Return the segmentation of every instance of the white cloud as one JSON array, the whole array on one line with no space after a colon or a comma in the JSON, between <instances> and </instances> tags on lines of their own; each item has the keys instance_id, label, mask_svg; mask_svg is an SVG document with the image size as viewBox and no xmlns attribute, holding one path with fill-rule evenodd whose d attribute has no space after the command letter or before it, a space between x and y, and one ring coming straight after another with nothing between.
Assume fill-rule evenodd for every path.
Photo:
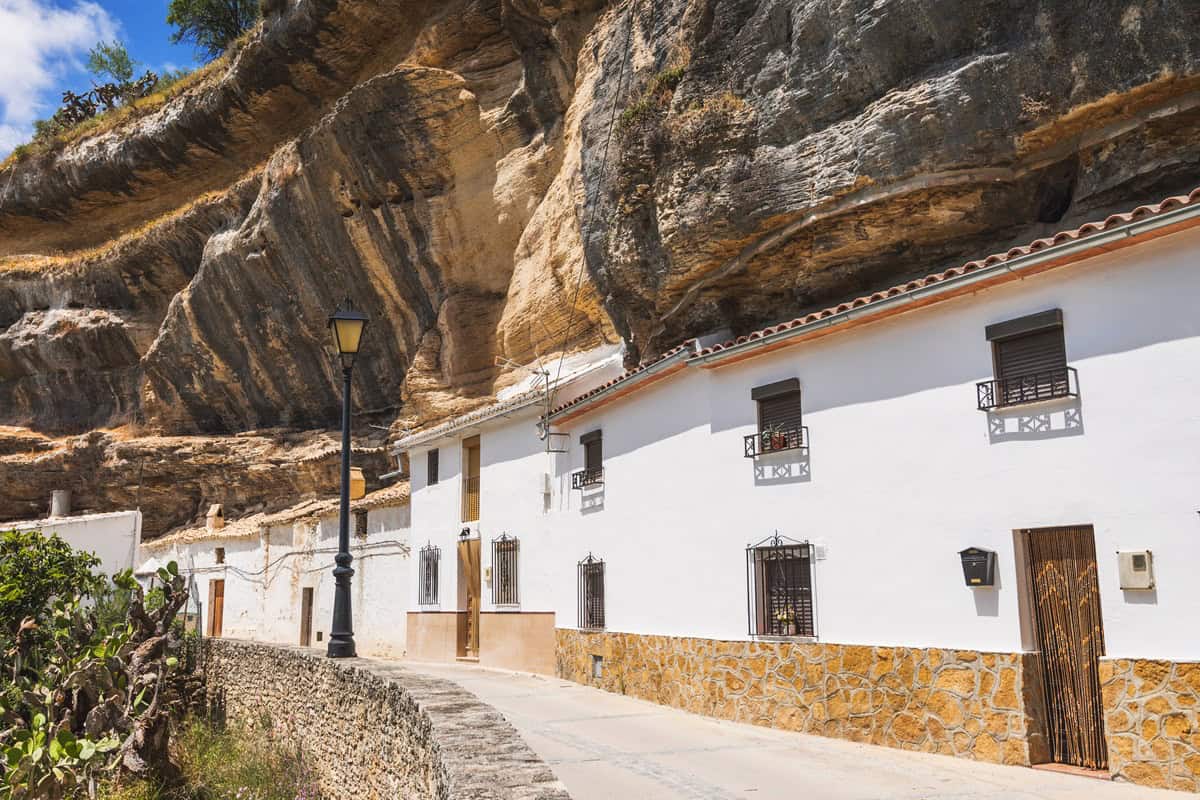
<instances>
[{"instance_id":1,"label":"white cloud","mask_svg":"<svg viewBox=\"0 0 1200 800\"><path fill-rule=\"evenodd\" d=\"M119 25L99 4L90 1L77 2L71 6L60 6L52 0L0 0L0 156L30 137L33 121L41 116L48 116L58 106L59 96L55 90L63 76L82 69L83 56L97 41L115 38Z\"/></svg>"}]
</instances>

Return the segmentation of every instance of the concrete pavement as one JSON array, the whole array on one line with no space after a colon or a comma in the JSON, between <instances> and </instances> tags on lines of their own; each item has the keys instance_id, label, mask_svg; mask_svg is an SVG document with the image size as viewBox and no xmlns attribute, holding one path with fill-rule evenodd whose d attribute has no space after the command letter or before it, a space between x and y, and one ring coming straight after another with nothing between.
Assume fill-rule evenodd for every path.
<instances>
[{"instance_id":1,"label":"concrete pavement","mask_svg":"<svg viewBox=\"0 0 1200 800\"><path fill-rule=\"evenodd\" d=\"M1067 800L1074 797L1095 800L1184 800L1185 794L1023 768L999 766L754 727L710 719L561 680L460 665L402 661L406 668L453 680L502 712L534 751L548 763L576 800L731 800L744 797L759 800L875 800L881 798L904 800Z\"/></svg>"}]
</instances>

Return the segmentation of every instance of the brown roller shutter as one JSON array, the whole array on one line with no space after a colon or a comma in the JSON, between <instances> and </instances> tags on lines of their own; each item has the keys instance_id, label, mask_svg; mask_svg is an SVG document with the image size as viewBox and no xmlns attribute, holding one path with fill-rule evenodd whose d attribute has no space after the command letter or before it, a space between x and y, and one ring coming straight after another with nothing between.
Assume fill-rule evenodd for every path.
<instances>
[{"instance_id":1,"label":"brown roller shutter","mask_svg":"<svg viewBox=\"0 0 1200 800\"><path fill-rule=\"evenodd\" d=\"M995 342L997 376L1001 381L1021 376L1059 371L1067 366L1064 337L1062 327L1047 330Z\"/></svg>"},{"instance_id":2,"label":"brown roller shutter","mask_svg":"<svg viewBox=\"0 0 1200 800\"><path fill-rule=\"evenodd\" d=\"M759 430L787 430L802 426L801 403L801 394L798 390L759 400Z\"/></svg>"},{"instance_id":3,"label":"brown roller shutter","mask_svg":"<svg viewBox=\"0 0 1200 800\"><path fill-rule=\"evenodd\" d=\"M1069 394L1069 379L1062 327L1052 327L1043 330L994 341L995 365L999 398L1007 405L1061 396Z\"/></svg>"}]
</instances>

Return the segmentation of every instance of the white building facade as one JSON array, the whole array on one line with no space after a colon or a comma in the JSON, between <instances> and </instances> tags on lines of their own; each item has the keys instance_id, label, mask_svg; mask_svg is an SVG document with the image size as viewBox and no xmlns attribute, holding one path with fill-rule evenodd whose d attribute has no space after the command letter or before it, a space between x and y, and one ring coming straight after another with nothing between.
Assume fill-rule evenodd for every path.
<instances>
[{"instance_id":1,"label":"white building facade","mask_svg":"<svg viewBox=\"0 0 1200 800\"><path fill-rule=\"evenodd\" d=\"M191 598L185 613L196 615L205 635L324 648L332 618L334 583L332 572L337 546L339 520L336 501L310 501L283 512L255 515L215 526L178 531L142 544L136 574L147 581L161 567L174 560L190 585ZM398 486L371 493L351 504L351 552L355 574L352 581L355 641L359 655L397 657L404 654L409 568L409 509L406 487Z\"/></svg>"},{"instance_id":2,"label":"white building facade","mask_svg":"<svg viewBox=\"0 0 1200 800\"><path fill-rule=\"evenodd\" d=\"M868 742L1013 764L1062 763L1152 785L1200 790L1200 596L1188 576L1200 556L1200 371L1200 228L1200 191L715 346L691 342L628 374L606 352L557 387L549 438L536 435L542 411L534 401L509 401L401 440L411 468L413 550L407 630L410 657L478 659L485 664L554 674L710 715Z\"/></svg>"},{"instance_id":3,"label":"white building facade","mask_svg":"<svg viewBox=\"0 0 1200 800\"><path fill-rule=\"evenodd\" d=\"M139 510L52 516L43 519L0 524L0 530L23 530L36 529L46 536L57 535L74 549L90 553L100 559L99 571L109 576L134 568L141 537L142 516Z\"/></svg>"}]
</instances>

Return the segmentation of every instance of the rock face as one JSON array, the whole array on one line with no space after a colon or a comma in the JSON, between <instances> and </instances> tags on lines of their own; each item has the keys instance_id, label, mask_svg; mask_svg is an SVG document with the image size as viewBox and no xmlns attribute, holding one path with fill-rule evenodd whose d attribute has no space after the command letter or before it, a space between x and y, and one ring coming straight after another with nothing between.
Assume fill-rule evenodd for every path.
<instances>
[{"instance_id":1,"label":"rock face","mask_svg":"<svg viewBox=\"0 0 1200 800\"><path fill-rule=\"evenodd\" d=\"M1200 6L1187 0L1082 2L795 0L452 0L317 0L271 6L263 25L223 71L151 114L0 172L0 423L54 438L118 428L89 444L117 463L116 441L140 440L151 450L178 436L230 436L257 429L322 430L337 423L340 375L326 349L325 316L347 295L373 319L353 383L360 423L413 427L469 408L521 375L495 366L624 338L632 361L717 327L741 330L847 295L1200 183ZM296 500L225 484L203 489L195 503L226 502L227 510ZM26 515L28 490L0 485L0 519ZM32 461L25 481L40 484L40 461ZM124 498L100 492L96 508ZM173 506L155 516L178 524Z\"/></svg>"}]
</instances>

